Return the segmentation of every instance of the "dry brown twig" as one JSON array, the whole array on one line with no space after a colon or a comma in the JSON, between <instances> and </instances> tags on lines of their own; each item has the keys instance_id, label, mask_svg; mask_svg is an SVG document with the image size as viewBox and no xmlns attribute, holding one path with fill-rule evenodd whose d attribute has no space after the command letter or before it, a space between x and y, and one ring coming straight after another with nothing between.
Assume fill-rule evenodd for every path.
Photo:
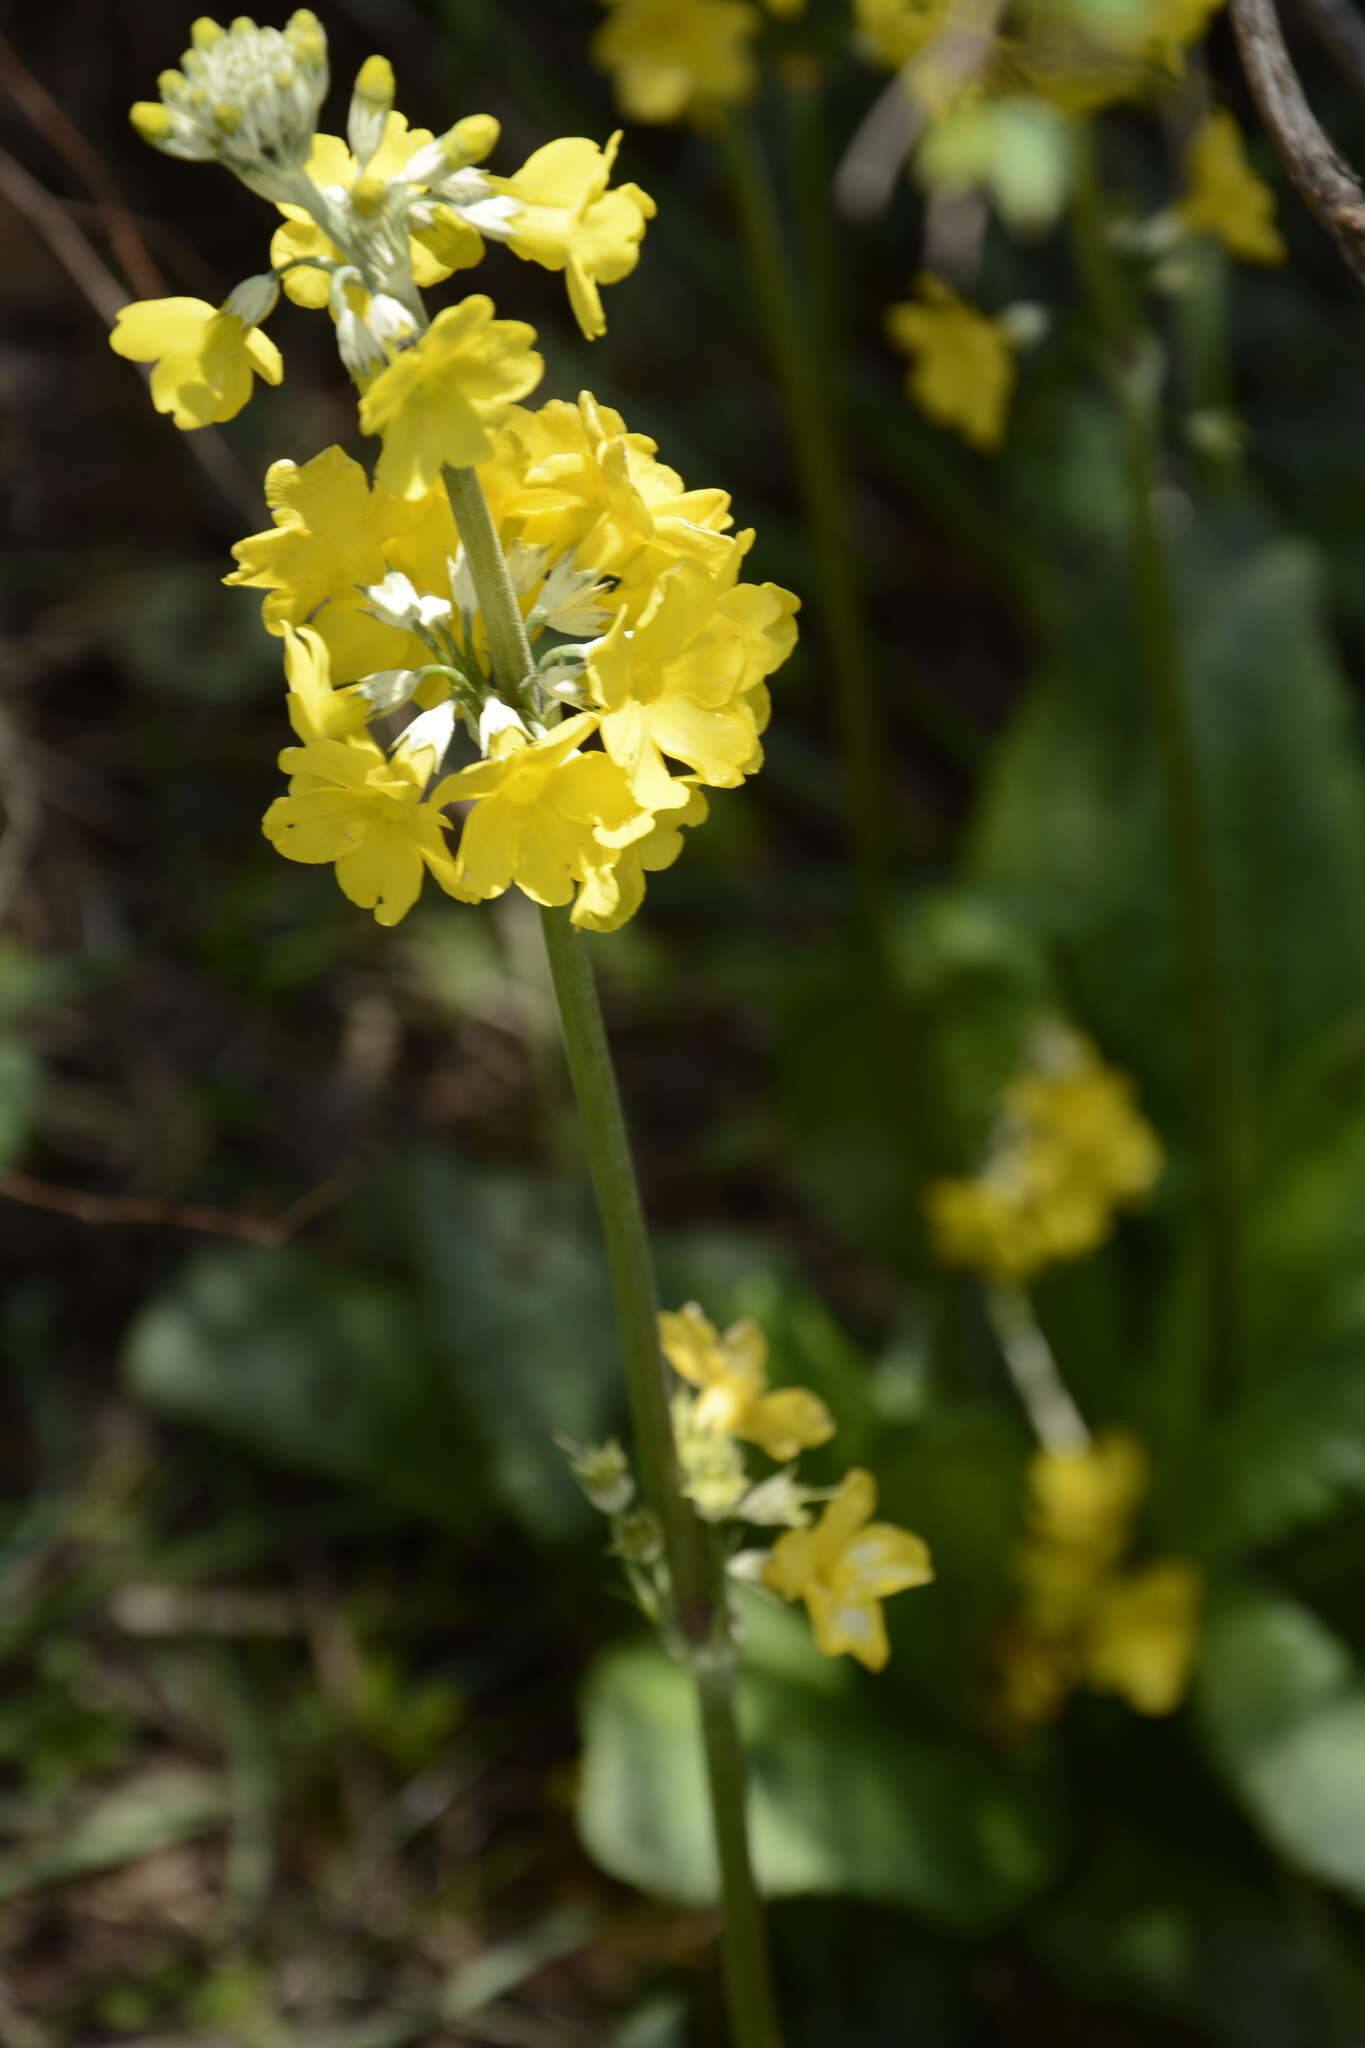
<instances>
[{"instance_id":1,"label":"dry brown twig","mask_svg":"<svg viewBox=\"0 0 1365 2048\"><path fill-rule=\"evenodd\" d=\"M0 149L0 191L39 234L106 325L111 327L128 298L125 290L64 206L9 153ZM231 448L214 427L205 427L182 437L190 454L239 513L255 522L260 516L260 494Z\"/></svg>"},{"instance_id":2,"label":"dry brown twig","mask_svg":"<svg viewBox=\"0 0 1365 2048\"><path fill-rule=\"evenodd\" d=\"M0 85L33 126L81 178L92 196L127 284L138 295L154 298L166 295L166 285L148 251L134 219L104 158L29 70L8 40L0 33Z\"/></svg>"},{"instance_id":3,"label":"dry brown twig","mask_svg":"<svg viewBox=\"0 0 1365 2048\"><path fill-rule=\"evenodd\" d=\"M1290 58L1273 0L1231 0L1231 15L1242 64L1261 118L1294 185L1335 240L1350 269L1365 284L1365 187L1316 120Z\"/></svg>"},{"instance_id":4,"label":"dry brown twig","mask_svg":"<svg viewBox=\"0 0 1365 2048\"><path fill-rule=\"evenodd\" d=\"M0 1174L0 1196L96 1227L127 1225L177 1228L240 1240L273 1249L286 1244L305 1224L341 1199L351 1186L350 1172L335 1174L305 1194L272 1219L197 1203L179 1203L145 1196L104 1196L58 1186L17 1171Z\"/></svg>"}]
</instances>

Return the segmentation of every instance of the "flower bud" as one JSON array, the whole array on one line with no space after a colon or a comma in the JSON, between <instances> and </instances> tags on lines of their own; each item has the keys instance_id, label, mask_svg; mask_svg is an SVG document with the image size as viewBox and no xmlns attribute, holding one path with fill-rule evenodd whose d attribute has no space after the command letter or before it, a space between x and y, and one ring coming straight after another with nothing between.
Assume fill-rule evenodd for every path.
<instances>
[{"instance_id":1,"label":"flower bud","mask_svg":"<svg viewBox=\"0 0 1365 2048\"><path fill-rule=\"evenodd\" d=\"M248 278L237 285L222 305L221 312L239 317L248 330L260 326L274 311L279 299L279 282L272 273L262 273Z\"/></svg>"},{"instance_id":2,"label":"flower bud","mask_svg":"<svg viewBox=\"0 0 1365 2048\"><path fill-rule=\"evenodd\" d=\"M619 1516L628 1508L634 1495L634 1483L624 1449L613 1437L599 1445L581 1446L560 1438L561 1447L569 1454L570 1470L593 1507L604 1514Z\"/></svg>"},{"instance_id":3,"label":"flower bud","mask_svg":"<svg viewBox=\"0 0 1365 2048\"><path fill-rule=\"evenodd\" d=\"M348 114L347 138L362 173L382 142L394 101L395 81L392 66L386 58L375 54L365 61L357 76Z\"/></svg>"}]
</instances>

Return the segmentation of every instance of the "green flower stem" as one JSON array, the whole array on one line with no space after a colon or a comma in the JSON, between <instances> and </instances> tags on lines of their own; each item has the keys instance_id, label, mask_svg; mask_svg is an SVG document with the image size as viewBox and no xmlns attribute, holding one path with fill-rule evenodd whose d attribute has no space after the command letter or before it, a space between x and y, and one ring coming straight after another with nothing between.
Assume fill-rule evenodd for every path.
<instances>
[{"instance_id":1,"label":"green flower stem","mask_svg":"<svg viewBox=\"0 0 1365 2048\"><path fill-rule=\"evenodd\" d=\"M735 1657L728 1647L724 1655L695 1667L708 1776L722 1886L723 1914L721 1939L730 2030L737 2048L781 2048L782 2039L773 1989L761 1903L750 1869L745 1810L747 1773L735 1707Z\"/></svg>"},{"instance_id":2,"label":"green flower stem","mask_svg":"<svg viewBox=\"0 0 1365 2048\"><path fill-rule=\"evenodd\" d=\"M1092 159L1083 159L1073 214L1078 262L1110 360L1110 369L1123 416L1133 552L1146 680L1162 778L1189 1020L1199 1152L1205 1311L1205 1400L1215 1387L1236 1381L1242 1353L1243 1275L1239 1117L1234 1051L1220 957L1211 852L1192 730L1188 680L1167 551L1157 511L1160 448L1159 355L1147 335L1106 236L1102 199Z\"/></svg>"},{"instance_id":3,"label":"green flower stem","mask_svg":"<svg viewBox=\"0 0 1365 2048\"><path fill-rule=\"evenodd\" d=\"M505 559L476 470L451 468L445 471L448 494L479 599L493 670L501 689L523 713L528 710L527 685L534 672L534 662L517 598L513 589Z\"/></svg>"},{"instance_id":4,"label":"green flower stem","mask_svg":"<svg viewBox=\"0 0 1365 2048\"><path fill-rule=\"evenodd\" d=\"M745 1766L734 1706L734 1659L719 1559L681 1490L659 1340L653 1262L619 1091L586 942L561 908L542 912L543 933L611 1275L642 1491L661 1528L672 1588L673 1616L696 1683L721 1884L722 1947L733 2048L781 2048L762 1909L753 1876L747 1842ZM533 667L524 625L475 470L449 470L446 479L488 638L495 675L504 691L518 691Z\"/></svg>"},{"instance_id":5,"label":"green flower stem","mask_svg":"<svg viewBox=\"0 0 1365 2048\"><path fill-rule=\"evenodd\" d=\"M849 495L835 417L836 397L821 374L822 349L788 263L771 182L752 128L741 118L732 118L721 135L769 349L788 420L810 547L811 561L844 758L846 804L862 915L870 935L879 942L885 927L891 847L885 715L866 625L863 591L849 525Z\"/></svg>"}]
</instances>

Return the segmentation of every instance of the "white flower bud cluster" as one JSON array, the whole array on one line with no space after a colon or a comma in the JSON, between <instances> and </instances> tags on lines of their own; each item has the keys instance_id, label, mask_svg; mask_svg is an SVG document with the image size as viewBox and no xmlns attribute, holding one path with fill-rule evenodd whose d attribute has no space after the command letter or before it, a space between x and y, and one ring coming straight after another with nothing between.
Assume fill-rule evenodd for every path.
<instances>
[{"instance_id":1,"label":"white flower bud cluster","mask_svg":"<svg viewBox=\"0 0 1365 2048\"><path fill-rule=\"evenodd\" d=\"M160 101L135 107L133 119L143 137L168 154L192 160L218 160L261 195L271 200L293 197L293 180L309 159L319 110L328 88L327 42L322 26L310 9L299 9L283 30L259 27L249 17L237 17L227 29L204 17L196 22L179 70L167 70L159 78Z\"/></svg>"}]
</instances>

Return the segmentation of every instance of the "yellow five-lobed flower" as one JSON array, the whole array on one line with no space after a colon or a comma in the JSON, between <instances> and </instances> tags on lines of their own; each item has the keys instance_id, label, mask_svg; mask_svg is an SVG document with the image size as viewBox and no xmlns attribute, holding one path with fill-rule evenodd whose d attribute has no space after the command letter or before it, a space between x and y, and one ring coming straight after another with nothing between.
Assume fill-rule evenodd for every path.
<instances>
[{"instance_id":1,"label":"yellow five-lobed flower","mask_svg":"<svg viewBox=\"0 0 1365 2048\"><path fill-rule=\"evenodd\" d=\"M700 1391L692 1412L697 1427L750 1441L779 1463L795 1459L802 1449L819 1447L835 1434L835 1423L825 1403L812 1390L796 1387L770 1392L766 1381L767 1341L758 1324L745 1317L720 1334L696 1303L688 1303L679 1311L665 1311L658 1316L661 1351L681 1378Z\"/></svg>"},{"instance_id":2,"label":"yellow five-lobed flower","mask_svg":"<svg viewBox=\"0 0 1365 2048\"><path fill-rule=\"evenodd\" d=\"M171 414L176 427L187 430L227 421L241 411L251 396L254 376L277 386L283 377L283 361L275 344L258 327L248 327L241 317L192 297L135 302L121 309L109 341L114 352L135 362L152 363L151 394L156 410Z\"/></svg>"},{"instance_id":3,"label":"yellow five-lobed flower","mask_svg":"<svg viewBox=\"0 0 1365 2048\"><path fill-rule=\"evenodd\" d=\"M493 434L515 402L527 395L540 381L544 362L534 348L535 331L525 322L496 319L492 301L484 294L475 294L441 312L415 343L380 372L362 393L359 414L362 431L383 437L375 479L382 489L402 498L420 498L441 482L444 467L474 467L492 454Z\"/></svg>"},{"instance_id":4,"label":"yellow five-lobed flower","mask_svg":"<svg viewBox=\"0 0 1365 2048\"><path fill-rule=\"evenodd\" d=\"M909 396L931 419L958 432L979 449L990 450L1001 445L1015 379L1015 346L1006 324L962 300L945 281L926 273L916 281L916 299L889 307L885 317L887 334L893 345L913 358L906 385Z\"/></svg>"},{"instance_id":5,"label":"yellow five-lobed flower","mask_svg":"<svg viewBox=\"0 0 1365 2048\"><path fill-rule=\"evenodd\" d=\"M599 286L620 281L636 267L645 227L656 211L654 200L637 185L629 182L609 191L609 182L622 137L618 130L603 149L586 138L562 138L539 148L513 177L489 180L496 195L512 203L502 232L514 254L566 275L571 306L585 339L597 339L607 331Z\"/></svg>"},{"instance_id":6,"label":"yellow five-lobed flower","mask_svg":"<svg viewBox=\"0 0 1365 2048\"><path fill-rule=\"evenodd\" d=\"M850 1654L872 1672L882 1670L889 1658L889 1645L881 1602L895 1593L928 1583L934 1575L928 1548L920 1537L894 1525L870 1520L876 1505L876 1482L866 1469L850 1469L814 1527L789 1530L777 1541L763 1571L764 1583L787 1600L804 1599L818 1650L828 1657Z\"/></svg>"}]
</instances>

